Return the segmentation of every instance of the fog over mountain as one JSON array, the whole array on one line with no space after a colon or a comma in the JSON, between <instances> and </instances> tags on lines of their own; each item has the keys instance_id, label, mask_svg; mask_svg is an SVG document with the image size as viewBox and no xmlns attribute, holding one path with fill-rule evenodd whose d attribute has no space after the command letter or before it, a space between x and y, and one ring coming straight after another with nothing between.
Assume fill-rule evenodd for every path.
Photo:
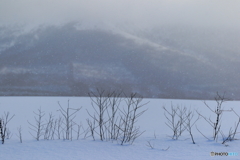
<instances>
[{"instance_id":1,"label":"fog over mountain","mask_svg":"<svg viewBox=\"0 0 240 160\"><path fill-rule=\"evenodd\" d=\"M233 99L240 99L239 71L240 65L240 35L239 22L237 18L240 12L236 6L240 4L238 1L228 2L222 0L209 2L205 1L193 1L183 0L181 3L177 1L161 1L149 0L153 3L142 0L138 1L125 1L113 3L112 1L105 0L101 3L93 0L86 2L71 0L69 2L52 0L50 4L47 0L39 1L20 0L22 3L9 1L1 1L0 10L0 96L7 96L11 95L18 96L22 95L39 96L86 96L88 92L99 89L123 91L127 93L136 92L145 97L172 98L212 99L217 92L226 92L227 97Z\"/></svg>"}]
</instances>

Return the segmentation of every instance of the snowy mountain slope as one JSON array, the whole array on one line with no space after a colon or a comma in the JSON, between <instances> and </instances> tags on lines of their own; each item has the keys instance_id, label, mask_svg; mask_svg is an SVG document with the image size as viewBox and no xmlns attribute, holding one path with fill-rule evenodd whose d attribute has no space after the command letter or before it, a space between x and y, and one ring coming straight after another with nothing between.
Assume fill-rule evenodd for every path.
<instances>
[{"instance_id":1,"label":"snowy mountain slope","mask_svg":"<svg viewBox=\"0 0 240 160\"><path fill-rule=\"evenodd\" d=\"M122 89L129 93L134 91L146 97L187 98L212 98L217 91L221 92L226 91L231 98L238 99L240 95L238 85L240 76L237 70L239 67L239 54L235 53L237 48L233 48L233 52L229 52L230 57L226 57L225 55L214 50L205 53L204 44L202 48L196 44L191 44L192 37L188 35L189 39L185 38L180 39L181 34L174 33L174 29L171 28L168 32L162 29L165 33L161 33L161 30L145 31L130 31L112 27L94 28L90 29L80 28L78 23L71 23L61 26L41 26L27 32L19 29L13 30L1 27L0 75L0 95L78 95L83 96L93 88L118 89ZM171 30L172 34L167 35ZM201 43L199 39L196 43Z\"/></svg>"}]
</instances>

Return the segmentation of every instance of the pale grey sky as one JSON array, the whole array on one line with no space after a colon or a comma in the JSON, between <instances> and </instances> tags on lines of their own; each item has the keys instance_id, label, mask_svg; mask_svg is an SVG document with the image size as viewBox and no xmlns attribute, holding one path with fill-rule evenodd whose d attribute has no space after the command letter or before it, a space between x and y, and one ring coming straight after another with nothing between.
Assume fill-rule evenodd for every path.
<instances>
[{"instance_id":1,"label":"pale grey sky","mask_svg":"<svg viewBox=\"0 0 240 160\"><path fill-rule=\"evenodd\" d=\"M123 25L126 24L133 24L143 28L148 27L154 27L167 24L178 25L188 25L210 27L229 27L240 28L240 0L0 0L0 24L10 24L19 23L24 24L61 23L74 20L95 23L104 22Z\"/></svg>"}]
</instances>

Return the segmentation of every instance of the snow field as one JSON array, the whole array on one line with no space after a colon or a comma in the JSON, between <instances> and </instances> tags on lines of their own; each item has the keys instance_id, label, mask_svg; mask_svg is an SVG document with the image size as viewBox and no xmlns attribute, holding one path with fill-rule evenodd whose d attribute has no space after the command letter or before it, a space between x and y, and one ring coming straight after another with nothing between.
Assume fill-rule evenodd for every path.
<instances>
[{"instance_id":1,"label":"snow field","mask_svg":"<svg viewBox=\"0 0 240 160\"><path fill-rule=\"evenodd\" d=\"M221 144L221 135L218 142L210 141L205 138L193 127L193 135L197 144L192 144L189 134L185 131L179 140L173 140L168 136L172 136L172 131L165 124L166 120L162 106L170 109L171 104L174 106L185 106L194 110L196 109L208 118L214 120L214 116L204 104L201 100L177 100L155 99L144 99L143 103L150 101L143 109L148 109L139 119L137 123L141 131L146 131L131 145L126 144L123 146L119 145L116 141L112 143L111 141L105 142L98 139L94 142L91 137L84 139L82 134L78 141L74 136L72 141L66 140L43 140L42 136L40 141L36 141L29 132L33 132L28 128L30 127L27 121L34 123L34 116L33 111L36 112L41 106L41 110L45 112L44 120L48 118L48 114L51 113L57 118L59 114L58 109L59 109L58 102L65 108L67 107L67 101L70 100L70 108L78 108L82 106L82 108L77 114L75 122L81 122L84 128L87 127L86 120L89 116L86 111L92 112L91 102L89 98L69 97L1 97L0 102L0 106L1 116L4 112L10 112L11 115L15 114L15 116L9 123L9 127L12 134L11 139L7 140L4 145L0 145L0 159L23 160L41 159L47 160L54 159L67 160L71 159L86 160L115 160L129 159L133 160L150 159L194 159L198 160L215 158L220 159L239 159L239 156L225 156L211 157L209 152L236 152L240 153L240 141L236 140L228 143L227 147ZM229 131L230 127L234 127L234 122L237 122L238 117L231 112L224 112L222 119L222 130L226 135ZM202 117L196 124L200 131L208 137L212 137L212 128ZM240 113L240 101L230 101L223 104L226 110L233 108L238 113ZM19 143L17 127L22 127L22 133L23 143ZM212 107L216 105L215 101L206 101ZM147 146L149 141L153 146L154 150ZM235 138L240 138L238 133ZM168 147L170 148L165 151Z\"/></svg>"}]
</instances>

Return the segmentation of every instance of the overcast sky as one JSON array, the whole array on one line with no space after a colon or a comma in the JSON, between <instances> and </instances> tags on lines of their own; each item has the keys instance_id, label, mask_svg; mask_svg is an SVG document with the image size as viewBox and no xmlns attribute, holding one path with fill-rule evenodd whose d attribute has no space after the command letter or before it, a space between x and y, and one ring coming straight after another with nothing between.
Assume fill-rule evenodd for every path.
<instances>
[{"instance_id":1,"label":"overcast sky","mask_svg":"<svg viewBox=\"0 0 240 160\"><path fill-rule=\"evenodd\" d=\"M229 27L240 28L240 0L0 0L0 24L13 24L17 23L26 24L57 23L61 23L74 20L93 23L99 23L104 22L123 25L128 24L132 24L141 27L156 27L156 26L169 24L174 25L190 25L220 27Z\"/></svg>"}]
</instances>

